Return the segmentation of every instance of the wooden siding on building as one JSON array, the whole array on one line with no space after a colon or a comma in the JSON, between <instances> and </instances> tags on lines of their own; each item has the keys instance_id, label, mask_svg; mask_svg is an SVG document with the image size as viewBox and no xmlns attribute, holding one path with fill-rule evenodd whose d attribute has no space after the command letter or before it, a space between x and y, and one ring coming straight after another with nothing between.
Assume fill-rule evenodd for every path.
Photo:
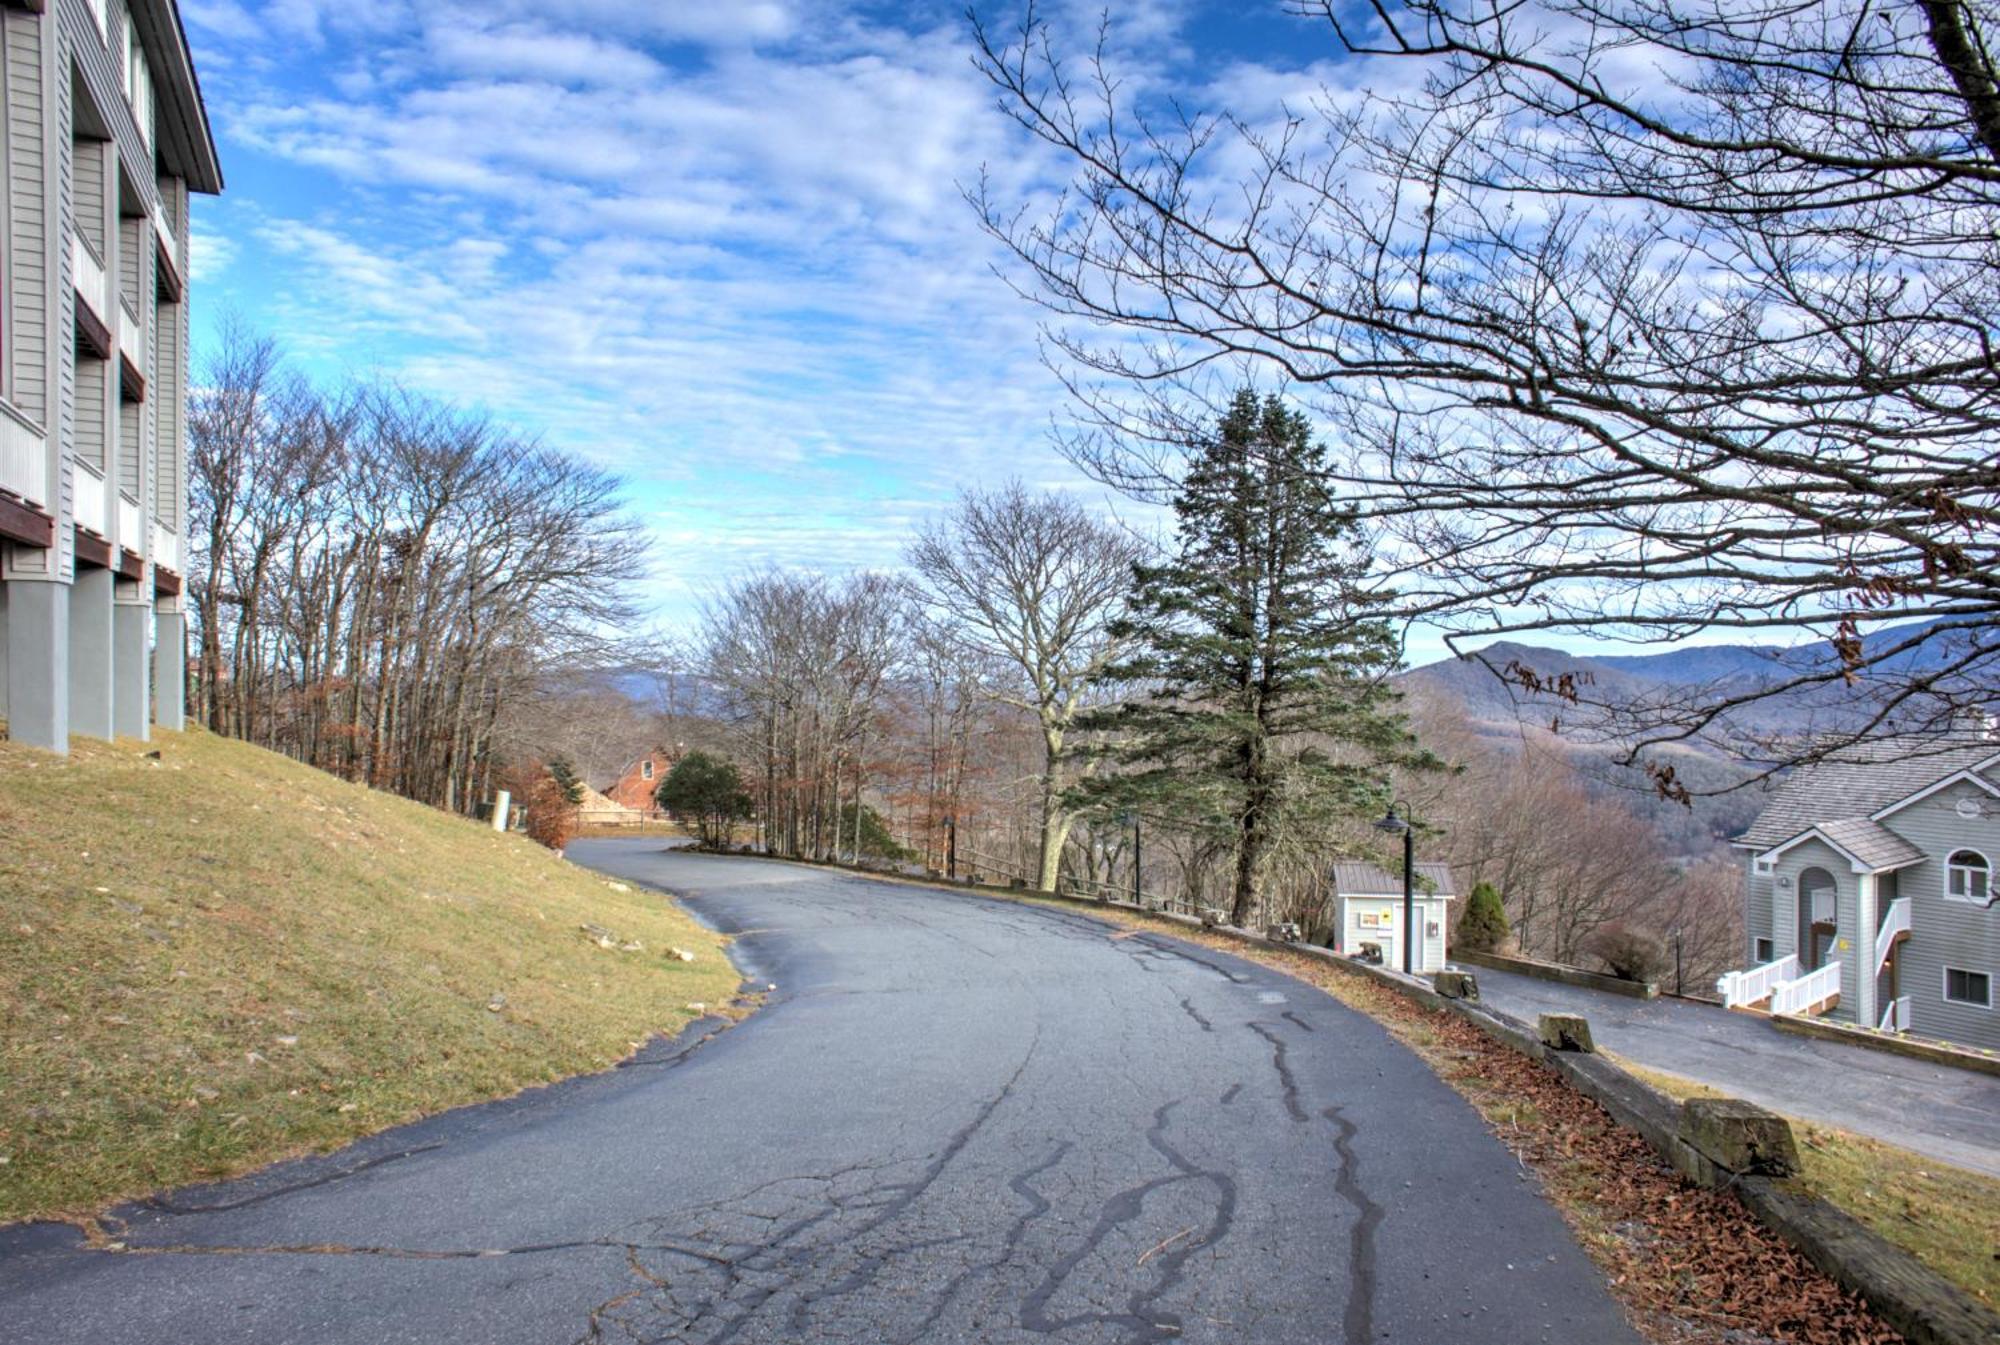
<instances>
[{"instance_id":1,"label":"wooden siding on building","mask_svg":"<svg viewBox=\"0 0 2000 1345\"><path fill-rule=\"evenodd\" d=\"M36 16L10 10L0 13L0 40L4 40L7 224L12 242L7 254L4 337L9 362L3 394L26 417L47 429L51 274L48 265L50 204L45 186L47 159L44 140L42 24Z\"/></svg>"},{"instance_id":2,"label":"wooden siding on building","mask_svg":"<svg viewBox=\"0 0 2000 1345\"><path fill-rule=\"evenodd\" d=\"M1967 848L1978 850L2000 869L2000 799L1963 782L1883 819L1887 825L1926 851L1926 860L1899 872L1898 892L1911 899L1911 934L1898 951L1897 993L1911 997L1912 1032L1990 1049L2000 1049L2000 905L1983 907L1945 897L1945 867L1950 853ZM1947 966L1989 974L1996 986L1996 1004L1987 1008L1948 1002L1943 997L1944 970ZM1961 817L1957 811L1960 800L1976 801L1982 812L1977 818Z\"/></svg>"}]
</instances>

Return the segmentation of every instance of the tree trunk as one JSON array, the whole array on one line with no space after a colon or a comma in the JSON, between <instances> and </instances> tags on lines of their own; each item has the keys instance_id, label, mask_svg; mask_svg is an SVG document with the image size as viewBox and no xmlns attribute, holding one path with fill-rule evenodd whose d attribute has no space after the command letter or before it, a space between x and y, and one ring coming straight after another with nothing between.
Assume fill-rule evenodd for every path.
<instances>
[{"instance_id":1,"label":"tree trunk","mask_svg":"<svg viewBox=\"0 0 2000 1345\"><path fill-rule=\"evenodd\" d=\"M1059 880L1062 854L1071 825L1071 816L1062 808L1060 797L1063 786L1062 751L1064 734L1060 728L1044 728L1045 764L1042 782L1038 872L1035 887L1045 891L1055 891Z\"/></svg>"}]
</instances>

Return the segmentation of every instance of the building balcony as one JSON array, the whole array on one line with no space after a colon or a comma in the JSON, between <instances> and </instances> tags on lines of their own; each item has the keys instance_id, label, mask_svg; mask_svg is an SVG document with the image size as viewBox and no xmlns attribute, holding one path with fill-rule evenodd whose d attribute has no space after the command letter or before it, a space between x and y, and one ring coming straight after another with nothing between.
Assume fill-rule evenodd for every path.
<instances>
[{"instance_id":1,"label":"building balcony","mask_svg":"<svg viewBox=\"0 0 2000 1345\"><path fill-rule=\"evenodd\" d=\"M110 521L109 493L104 475L89 463L74 459L73 519L76 526L107 540L111 538Z\"/></svg>"},{"instance_id":2,"label":"building balcony","mask_svg":"<svg viewBox=\"0 0 2000 1345\"><path fill-rule=\"evenodd\" d=\"M34 424L5 402L0 402L0 490L17 497L27 503L46 510L48 505L47 438L42 428Z\"/></svg>"}]
</instances>

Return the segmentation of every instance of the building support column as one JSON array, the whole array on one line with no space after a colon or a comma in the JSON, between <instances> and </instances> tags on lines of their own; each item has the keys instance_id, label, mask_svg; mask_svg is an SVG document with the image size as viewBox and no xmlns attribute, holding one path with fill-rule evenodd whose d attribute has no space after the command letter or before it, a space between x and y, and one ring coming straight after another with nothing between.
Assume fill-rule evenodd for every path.
<instances>
[{"instance_id":1,"label":"building support column","mask_svg":"<svg viewBox=\"0 0 2000 1345\"><path fill-rule=\"evenodd\" d=\"M78 566L71 587L69 637L69 727L72 734L110 740L114 733L113 691L115 646L114 629L114 574L108 569Z\"/></svg>"},{"instance_id":2,"label":"building support column","mask_svg":"<svg viewBox=\"0 0 2000 1345\"><path fill-rule=\"evenodd\" d=\"M150 738L151 717L150 708L151 672L149 641L152 612L139 582L120 578L116 583L117 599L114 605L113 716L115 735L144 741Z\"/></svg>"},{"instance_id":3,"label":"building support column","mask_svg":"<svg viewBox=\"0 0 2000 1345\"><path fill-rule=\"evenodd\" d=\"M9 738L18 742L60 754L68 751L69 721L70 586L46 580L11 579L7 581L5 668Z\"/></svg>"},{"instance_id":4,"label":"building support column","mask_svg":"<svg viewBox=\"0 0 2000 1345\"><path fill-rule=\"evenodd\" d=\"M186 619L175 598L161 598L154 608L155 638L152 660L154 722L164 729L180 733L185 727L186 681Z\"/></svg>"},{"instance_id":5,"label":"building support column","mask_svg":"<svg viewBox=\"0 0 2000 1345\"><path fill-rule=\"evenodd\" d=\"M1875 959L1875 942L1879 923L1878 876L1870 873L1857 875L1857 912L1853 956L1855 971L1855 994L1854 1019L1861 1027L1875 1028L1879 1019Z\"/></svg>"}]
</instances>

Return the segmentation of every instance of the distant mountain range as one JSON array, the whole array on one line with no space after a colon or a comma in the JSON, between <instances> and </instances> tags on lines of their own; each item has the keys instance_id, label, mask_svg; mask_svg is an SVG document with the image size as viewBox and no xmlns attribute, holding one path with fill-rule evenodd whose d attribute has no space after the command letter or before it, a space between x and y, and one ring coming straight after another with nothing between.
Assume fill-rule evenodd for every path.
<instances>
[{"instance_id":1,"label":"distant mountain range","mask_svg":"<svg viewBox=\"0 0 2000 1345\"><path fill-rule=\"evenodd\" d=\"M1695 792L1692 808L1658 799L1641 771L1616 764L1621 734L1612 730L1612 712L1598 707L1618 705L1661 716L1780 684L1806 672L1836 670L1835 653L1827 643L1783 649L1746 645L1694 646L1644 654L1575 654L1518 642L1499 642L1466 657L1450 658L1409 670L1400 679L1405 687L1461 705L1476 731L1503 748L1520 744L1523 733L1560 727L1554 737L1594 790L1617 795L1655 826L1677 854L1693 858L1745 828L1762 808L1766 788L1748 783L1757 772L1719 741L1732 736L1753 740L1853 729L1864 723L1872 699L1867 684L1852 688L1839 680L1815 687L1778 691L1735 707L1708 741L1677 744L1654 755L1672 759L1678 778ZM1901 656L1886 670L1902 677L1923 667L1941 667L1951 651L1942 637ZM1545 685L1570 677L1585 704L1572 706L1561 695L1527 690L1501 674L1511 666L1530 670ZM1907 626L1869 637L1906 636L1923 628Z\"/></svg>"},{"instance_id":2,"label":"distant mountain range","mask_svg":"<svg viewBox=\"0 0 2000 1345\"><path fill-rule=\"evenodd\" d=\"M1498 728L1588 717L1587 707L1568 707L1561 696L1529 691L1494 672L1514 666L1530 670L1546 684L1565 677L1573 679L1583 701L1601 705L1662 708L1678 703L1737 697L1811 673L1837 670L1836 652L1824 641L1787 648L1734 644L1692 646L1643 654L1578 654L1517 642L1501 641L1467 656L1441 660L1404 673L1405 685L1436 690L1459 701L1476 723ZM1852 727L1869 711L1870 699L1866 682L1856 688L1837 681L1819 686L1780 691L1733 710L1729 730L1760 736ZM1897 676L1946 665L1953 642L1941 636L1881 664L1870 674ZM1869 634L1872 641L1908 637L1926 628L1914 624Z\"/></svg>"}]
</instances>

